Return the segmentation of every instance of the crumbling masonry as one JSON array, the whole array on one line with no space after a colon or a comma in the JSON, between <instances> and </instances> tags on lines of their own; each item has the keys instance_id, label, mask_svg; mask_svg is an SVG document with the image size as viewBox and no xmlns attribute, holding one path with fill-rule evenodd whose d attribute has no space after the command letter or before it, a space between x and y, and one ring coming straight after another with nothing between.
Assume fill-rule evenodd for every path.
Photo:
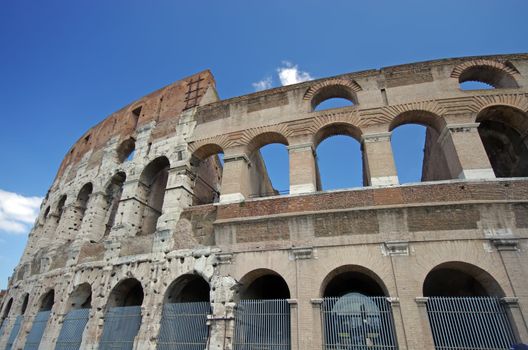
<instances>
[{"instance_id":1,"label":"crumbling masonry","mask_svg":"<svg viewBox=\"0 0 528 350\"><path fill-rule=\"evenodd\" d=\"M122 349L350 349L353 343L380 349L439 349L450 324L449 306L470 301L479 315L480 300L496 301L496 319L480 322L476 316L457 325L460 337L482 327L485 322L497 322L487 332L490 343L528 341L528 54L436 60L347 74L281 87L220 101L211 72L204 71L174 83L131 103L86 132L67 154L44 201L25 250L11 279L1 309L0 348L21 349L106 349L119 343ZM364 188L322 192L315 150L320 141L337 134L348 135L362 143ZM427 126L422 183L399 185L391 147L391 131L399 126L412 123ZM272 142L288 146L290 193L282 196L271 186L259 149ZM323 101L337 97L348 99L352 106L319 111L314 109ZM459 83L480 80L495 89L462 91ZM445 302L446 323L434 319L435 302ZM336 306L354 299L361 309ZM362 320L357 326L341 318L355 315ZM136 323L123 327L124 314Z\"/></svg>"}]
</instances>

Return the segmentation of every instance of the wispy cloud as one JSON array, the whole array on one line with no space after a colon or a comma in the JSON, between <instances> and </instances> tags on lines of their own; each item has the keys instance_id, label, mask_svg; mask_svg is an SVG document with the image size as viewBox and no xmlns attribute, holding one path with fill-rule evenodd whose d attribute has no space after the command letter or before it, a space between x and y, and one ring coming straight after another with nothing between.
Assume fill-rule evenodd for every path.
<instances>
[{"instance_id":1,"label":"wispy cloud","mask_svg":"<svg viewBox=\"0 0 528 350\"><path fill-rule=\"evenodd\" d=\"M288 61L283 61L283 66L278 68L277 71L281 84L282 85L289 85L298 83L310 80L313 80L313 77L307 72L300 70L298 66Z\"/></svg>"},{"instance_id":2,"label":"wispy cloud","mask_svg":"<svg viewBox=\"0 0 528 350\"><path fill-rule=\"evenodd\" d=\"M292 62L288 61L283 61L281 66L276 69L277 76L279 83L280 81L281 86L294 84L314 79L311 74L305 71L300 70L297 64L293 64ZM257 91L261 91L263 90L270 89L273 85L274 80L272 76L268 76L263 79L257 82L252 83L253 88Z\"/></svg>"},{"instance_id":3,"label":"wispy cloud","mask_svg":"<svg viewBox=\"0 0 528 350\"><path fill-rule=\"evenodd\" d=\"M264 90L269 89L272 87L272 78L270 75L262 80L254 83L252 83L252 85L255 90L256 91L260 91Z\"/></svg>"},{"instance_id":4,"label":"wispy cloud","mask_svg":"<svg viewBox=\"0 0 528 350\"><path fill-rule=\"evenodd\" d=\"M26 197L16 193L5 191L0 189L0 231L15 234L23 234L28 232L35 219L38 215L40 205L42 201L43 197Z\"/></svg>"}]
</instances>

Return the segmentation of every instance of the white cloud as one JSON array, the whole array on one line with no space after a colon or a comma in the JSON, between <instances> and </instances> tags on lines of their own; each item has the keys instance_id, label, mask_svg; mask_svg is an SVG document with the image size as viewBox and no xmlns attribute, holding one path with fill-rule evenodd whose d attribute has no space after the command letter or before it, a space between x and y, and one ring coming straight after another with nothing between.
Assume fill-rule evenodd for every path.
<instances>
[{"instance_id":1,"label":"white cloud","mask_svg":"<svg viewBox=\"0 0 528 350\"><path fill-rule=\"evenodd\" d=\"M264 90L269 89L272 87L272 78L270 75L262 80L254 83L252 83L252 85L255 90L256 91L260 91Z\"/></svg>"},{"instance_id":2,"label":"white cloud","mask_svg":"<svg viewBox=\"0 0 528 350\"><path fill-rule=\"evenodd\" d=\"M278 68L277 71L280 81L282 85L289 85L298 83L310 80L313 80L313 77L307 72L299 70L298 65L294 65L294 64L288 61L283 61L283 66Z\"/></svg>"},{"instance_id":3,"label":"white cloud","mask_svg":"<svg viewBox=\"0 0 528 350\"><path fill-rule=\"evenodd\" d=\"M28 232L39 212L39 208L43 198L41 197L26 197L16 193L5 191L0 189L0 231L16 234L23 234Z\"/></svg>"}]
</instances>

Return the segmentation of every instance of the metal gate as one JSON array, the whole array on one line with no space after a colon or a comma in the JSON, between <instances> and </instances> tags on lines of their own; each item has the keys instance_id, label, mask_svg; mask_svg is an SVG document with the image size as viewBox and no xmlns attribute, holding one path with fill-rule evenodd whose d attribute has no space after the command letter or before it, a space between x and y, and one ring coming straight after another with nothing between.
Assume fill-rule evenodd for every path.
<instances>
[{"instance_id":1,"label":"metal gate","mask_svg":"<svg viewBox=\"0 0 528 350\"><path fill-rule=\"evenodd\" d=\"M499 298L487 297L429 297L426 304L428 316L436 349L440 350L461 349L485 350L496 349L510 349L515 342L515 337L505 309Z\"/></svg>"},{"instance_id":2,"label":"metal gate","mask_svg":"<svg viewBox=\"0 0 528 350\"><path fill-rule=\"evenodd\" d=\"M140 327L141 321L141 306L128 306L126 307L115 307L108 310L105 317L103 333L99 348L101 350L131 350L133 347L134 339Z\"/></svg>"},{"instance_id":3,"label":"metal gate","mask_svg":"<svg viewBox=\"0 0 528 350\"><path fill-rule=\"evenodd\" d=\"M15 322L9 336L5 350L11 350L12 346L14 343L18 335L22 323L23 317L22 315L18 315L15 320Z\"/></svg>"},{"instance_id":4,"label":"metal gate","mask_svg":"<svg viewBox=\"0 0 528 350\"><path fill-rule=\"evenodd\" d=\"M205 349L208 337L207 315L211 312L210 302L192 302L188 303L170 303L163 306L162 316L157 348L159 350L201 350Z\"/></svg>"},{"instance_id":5,"label":"metal gate","mask_svg":"<svg viewBox=\"0 0 528 350\"><path fill-rule=\"evenodd\" d=\"M23 350L37 350L45 330L51 311L49 310L47 311L41 311L37 313L33 321L32 327L29 333L26 338L26 342Z\"/></svg>"},{"instance_id":6,"label":"metal gate","mask_svg":"<svg viewBox=\"0 0 528 350\"><path fill-rule=\"evenodd\" d=\"M397 349L397 345L395 333L391 306L386 297L371 297L356 293L350 293L340 297L328 297L323 299L322 308L321 310L324 342L323 347L328 350L346 350Z\"/></svg>"},{"instance_id":7,"label":"metal gate","mask_svg":"<svg viewBox=\"0 0 528 350\"><path fill-rule=\"evenodd\" d=\"M55 349L58 350L78 350L80 347L83 333L89 318L90 309L76 309L68 312L65 317L59 336L58 336Z\"/></svg>"},{"instance_id":8,"label":"metal gate","mask_svg":"<svg viewBox=\"0 0 528 350\"><path fill-rule=\"evenodd\" d=\"M242 300L237 306L235 324L234 350L289 350L291 346L290 313L290 307L286 299L276 299L274 300Z\"/></svg>"}]
</instances>

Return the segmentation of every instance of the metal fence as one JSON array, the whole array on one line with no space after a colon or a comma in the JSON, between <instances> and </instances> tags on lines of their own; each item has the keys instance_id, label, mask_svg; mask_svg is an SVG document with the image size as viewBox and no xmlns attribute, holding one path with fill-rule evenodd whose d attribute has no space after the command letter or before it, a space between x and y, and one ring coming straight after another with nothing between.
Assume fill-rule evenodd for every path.
<instances>
[{"instance_id":1,"label":"metal fence","mask_svg":"<svg viewBox=\"0 0 528 350\"><path fill-rule=\"evenodd\" d=\"M32 327L29 333L26 338L26 342L23 350L37 350L45 330L51 311L39 311L36 315L33 321Z\"/></svg>"},{"instance_id":2,"label":"metal fence","mask_svg":"<svg viewBox=\"0 0 528 350\"><path fill-rule=\"evenodd\" d=\"M23 316L22 315L18 315L15 320L15 322L11 331L9 334L9 336L5 350L11 350L12 346L14 343L18 335L23 320Z\"/></svg>"},{"instance_id":3,"label":"metal fence","mask_svg":"<svg viewBox=\"0 0 528 350\"><path fill-rule=\"evenodd\" d=\"M487 297L429 297L426 306L436 350L465 349L478 350L509 349L515 342L515 337L505 309L499 298Z\"/></svg>"},{"instance_id":4,"label":"metal fence","mask_svg":"<svg viewBox=\"0 0 528 350\"><path fill-rule=\"evenodd\" d=\"M62 327L59 335L57 339L55 350L76 350L80 349L82 338L83 333L89 318L90 309L79 309L75 310L72 310L67 313L64 319Z\"/></svg>"},{"instance_id":5,"label":"metal fence","mask_svg":"<svg viewBox=\"0 0 528 350\"><path fill-rule=\"evenodd\" d=\"M392 309L390 303L386 297L370 297L357 293L350 293L340 297L330 297L324 298L321 309L324 341L323 348L329 350L359 350L382 349L397 349L397 344L393 320Z\"/></svg>"},{"instance_id":6,"label":"metal fence","mask_svg":"<svg viewBox=\"0 0 528 350\"><path fill-rule=\"evenodd\" d=\"M175 303L165 304L163 308L157 347L158 350L201 350L205 349L208 337L207 315L211 312L210 302L192 302L188 303Z\"/></svg>"},{"instance_id":7,"label":"metal fence","mask_svg":"<svg viewBox=\"0 0 528 350\"><path fill-rule=\"evenodd\" d=\"M286 350L291 348L290 309L290 307L286 299L276 299L274 300L241 300L237 307L235 322L234 350Z\"/></svg>"},{"instance_id":8,"label":"metal fence","mask_svg":"<svg viewBox=\"0 0 528 350\"><path fill-rule=\"evenodd\" d=\"M99 348L101 350L131 350L133 347L134 339L140 327L141 321L141 306L128 306L126 307L117 307L111 308L106 312L103 332Z\"/></svg>"}]
</instances>

